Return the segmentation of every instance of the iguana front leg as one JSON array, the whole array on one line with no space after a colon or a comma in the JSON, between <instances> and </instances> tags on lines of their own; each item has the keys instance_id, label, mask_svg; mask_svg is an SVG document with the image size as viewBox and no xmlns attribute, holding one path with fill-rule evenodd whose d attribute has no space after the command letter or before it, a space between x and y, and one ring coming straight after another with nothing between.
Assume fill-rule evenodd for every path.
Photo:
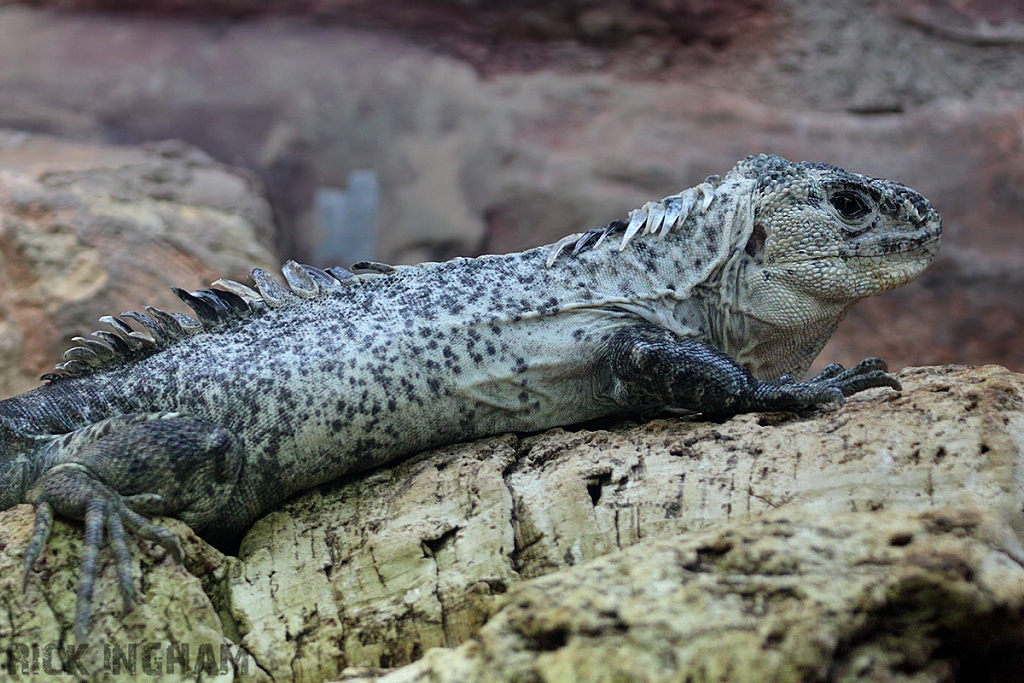
<instances>
[{"instance_id":1,"label":"iguana front leg","mask_svg":"<svg viewBox=\"0 0 1024 683\"><path fill-rule=\"evenodd\" d=\"M98 568L98 555L105 533L115 558L120 588L127 611L134 603L135 594L130 555L125 541L125 529L165 547L179 562L183 556L176 537L138 513L174 515L197 529L216 517L217 511L229 498L238 479L243 460L240 445L231 432L202 419L175 413L131 414L112 418L59 438L49 445L51 467L44 471L25 496L36 508L35 526L24 559L25 585L50 533L54 515L85 520L85 537L80 567L74 626L75 639L81 642L88 632L93 588Z\"/></svg>"},{"instance_id":2,"label":"iguana front leg","mask_svg":"<svg viewBox=\"0 0 1024 683\"><path fill-rule=\"evenodd\" d=\"M651 325L636 325L618 331L610 341L608 357L613 374L620 382L620 401L631 408L658 406L690 410L713 415L726 415L759 411L803 409L829 403L842 405L845 397L870 388L887 386L900 391L900 382L886 372L888 366L879 358L867 359L848 370L837 364L829 365L817 376L805 382L795 382L787 377L762 382L726 354L698 340L680 339L667 330Z\"/></svg>"}]
</instances>

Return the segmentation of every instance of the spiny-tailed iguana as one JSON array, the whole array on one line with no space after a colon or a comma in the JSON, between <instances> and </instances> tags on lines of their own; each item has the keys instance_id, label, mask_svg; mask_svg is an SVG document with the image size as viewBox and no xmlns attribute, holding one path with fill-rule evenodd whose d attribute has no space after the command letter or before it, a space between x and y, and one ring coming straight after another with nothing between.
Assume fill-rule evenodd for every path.
<instances>
[{"instance_id":1,"label":"spiny-tailed iguana","mask_svg":"<svg viewBox=\"0 0 1024 683\"><path fill-rule=\"evenodd\" d=\"M837 167L760 155L743 160L728 174L634 211L627 219L526 252L396 267L362 263L366 274L285 263L286 289L261 269L252 272L255 289L226 280L198 292L175 291L196 317L150 309L101 319L114 330L78 340L42 387L0 402L0 506L34 503L36 524L24 557L26 584L56 516L84 519L86 530L73 632L79 640L86 636L99 549L105 535L113 552L124 601L131 606L135 592L125 529L182 555L176 537L142 515L174 515L209 538L233 537L291 494L352 472L379 467L433 446L510 431L534 431L616 413L664 407L718 415L841 404L844 397L871 387L901 387L880 359L870 359L849 370L833 365L808 382L798 382L846 312L857 299L906 284L927 266L938 248L941 220L924 197L897 183L845 172Z\"/></svg>"}]
</instances>

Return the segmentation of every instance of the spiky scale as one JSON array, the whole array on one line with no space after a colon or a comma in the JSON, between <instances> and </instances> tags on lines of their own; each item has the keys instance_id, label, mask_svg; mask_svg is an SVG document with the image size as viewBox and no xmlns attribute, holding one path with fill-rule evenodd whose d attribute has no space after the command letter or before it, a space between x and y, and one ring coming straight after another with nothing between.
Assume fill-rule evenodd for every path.
<instances>
[{"instance_id":1,"label":"spiky scale","mask_svg":"<svg viewBox=\"0 0 1024 683\"><path fill-rule=\"evenodd\" d=\"M101 360L94 351L86 347L79 346L68 349L63 355L64 360L75 360L83 362L90 366L98 366L101 362Z\"/></svg>"},{"instance_id":2,"label":"spiky scale","mask_svg":"<svg viewBox=\"0 0 1024 683\"><path fill-rule=\"evenodd\" d=\"M105 323L112 327L118 334L121 340L128 346L131 351L138 351L153 345L153 340L147 336L133 330L128 324L121 320L112 316L102 316L100 321Z\"/></svg>"},{"instance_id":3,"label":"spiky scale","mask_svg":"<svg viewBox=\"0 0 1024 683\"><path fill-rule=\"evenodd\" d=\"M677 220L677 224L681 225L686 223L697 201L697 194L696 190L691 188L687 190L682 194L681 203Z\"/></svg>"},{"instance_id":4,"label":"spiky scale","mask_svg":"<svg viewBox=\"0 0 1024 683\"><path fill-rule=\"evenodd\" d=\"M128 336L128 338L135 340L140 344L142 349L154 349L157 345L156 341L149 335L143 332L137 331L133 331Z\"/></svg>"},{"instance_id":5,"label":"spiky scale","mask_svg":"<svg viewBox=\"0 0 1024 683\"><path fill-rule=\"evenodd\" d=\"M326 272L332 276L340 282L343 282L352 278L355 277L354 273L344 268L335 266L326 269Z\"/></svg>"},{"instance_id":6,"label":"spiky scale","mask_svg":"<svg viewBox=\"0 0 1024 683\"><path fill-rule=\"evenodd\" d=\"M259 293L247 286L232 280L218 279L212 283L212 287L233 293L248 304L252 302L261 299Z\"/></svg>"},{"instance_id":7,"label":"spiky scale","mask_svg":"<svg viewBox=\"0 0 1024 683\"><path fill-rule=\"evenodd\" d=\"M635 235L636 235L647 220L647 210L644 208L634 210L630 214L630 219L619 248L620 252L624 250Z\"/></svg>"},{"instance_id":8,"label":"spiky scale","mask_svg":"<svg viewBox=\"0 0 1024 683\"><path fill-rule=\"evenodd\" d=\"M217 317L222 321L226 321L234 316L232 310L227 301L220 297L215 291L208 289L201 289L189 293L194 297L202 300L209 304L216 312Z\"/></svg>"},{"instance_id":9,"label":"spiky scale","mask_svg":"<svg viewBox=\"0 0 1024 683\"><path fill-rule=\"evenodd\" d=\"M264 270L257 268L250 273L262 298L271 308L277 308L299 300L297 296L290 291L279 284L276 279Z\"/></svg>"},{"instance_id":10,"label":"spiky scale","mask_svg":"<svg viewBox=\"0 0 1024 683\"><path fill-rule=\"evenodd\" d=\"M598 237L598 233L592 230L585 233L577 240L571 253L572 256L576 256L592 241Z\"/></svg>"},{"instance_id":11,"label":"spiky scale","mask_svg":"<svg viewBox=\"0 0 1024 683\"><path fill-rule=\"evenodd\" d=\"M337 290L341 289L339 280L328 272L312 266L299 264L300 266L315 283L320 290Z\"/></svg>"},{"instance_id":12,"label":"spiky scale","mask_svg":"<svg viewBox=\"0 0 1024 683\"><path fill-rule=\"evenodd\" d=\"M90 350L102 361L106 361L115 356L114 350L108 345L100 341L79 337L73 337L72 341L82 345Z\"/></svg>"},{"instance_id":13,"label":"spiky scale","mask_svg":"<svg viewBox=\"0 0 1024 683\"><path fill-rule=\"evenodd\" d=\"M664 203L649 203L647 226L645 232L647 234L653 234L659 232L667 211Z\"/></svg>"},{"instance_id":14,"label":"spiky scale","mask_svg":"<svg viewBox=\"0 0 1024 683\"><path fill-rule=\"evenodd\" d=\"M714 184L706 183L698 187L702 195L702 201L701 210L702 212L707 211L714 199Z\"/></svg>"},{"instance_id":15,"label":"spiky scale","mask_svg":"<svg viewBox=\"0 0 1024 683\"><path fill-rule=\"evenodd\" d=\"M666 207L666 211L658 237L664 237L667 232L675 226L682 212L682 198L678 195L666 198L663 202Z\"/></svg>"},{"instance_id":16,"label":"spiky scale","mask_svg":"<svg viewBox=\"0 0 1024 683\"><path fill-rule=\"evenodd\" d=\"M172 287L172 292L181 300L192 309L199 321L205 326L215 329L224 324L225 318L219 306L209 301L202 295L196 296L178 287Z\"/></svg>"},{"instance_id":17,"label":"spiky scale","mask_svg":"<svg viewBox=\"0 0 1024 683\"><path fill-rule=\"evenodd\" d=\"M307 299L315 297L319 292L319 287L314 279L298 264L294 261L289 260L284 263L282 267L282 273L293 293L302 298Z\"/></svg>"},{"instance_id":18,"label":"spiky scale","mask_svg":"<svg viewBox=\"0 0 1024 683\"><path fill-rule=\"evenodd\" d=\"M173 317L185 336L192 336L202 331L203 327L202 323L195 318L186 314L175 312L168 313Z\"/></svg>"},{"instance_id":19,"label":"spiky scale","mask_svg":"<svg viewBox=\"0 0 1024 683\"><path fill-rule=\"evenodd\" d=\"M395 267L384 263L369 261L364 261L352 264L352 270L365 270L380 274L389 274L396 271Z\"/></svg>"},{"instance_id":20,"label":"spiky scale","mask_svg":"<svg viewBox=\"0 0 1024 683\"><path fill-rule=\"evenodd\" d=\"M90 364L84 362L80 360L72 359L55 365L55 370L62 371L73 376L83 375L89 372L91 368Z\"/></svg>"},{"instance_id":21,"label":"spiky scale","mask_svg":"<svg viewBox=\"0 0 1024 683\"><path fill-rule=\"evenodd\" d=\"M122 357L131 355L135 347L131 346L122 337L107 331L100 330L91 333L111 347L115 354Z\"/></svg>"},{"instance_id":22,"label":"spiky scale","mask_svg":"<svg viewBox=\"0 0 1024 683\"><path fill-rule=\"evenodd\" d=\"M153 340L159 344L168 341L168 336L165 331L163 325L151 317L143 313L136 311L126 311L121 313L120 317L133 320L146 329L152 336Z\"/></svg>"},{"instance_id":23,"label":"spiky scale","mask_svg":"<svg viewBox=\"0 0 1024 683\"><path fill-rule=\"evenodd\" d=\"M155 308L151 306L145 306L144 309L150 316L159 323L164 335L172 340L182 338L186 335L179 321L172 315L160 309Z\"/></svg>"},{"instance_id":24,"label":"spiky scale","mask_svg":"<svg viewBox=\"0 0 1024 683\"><path fill-rule=\"evenodd\" d=\"M238 319L244 319L248 317L252 314L252 309L242 297L231 291L218 289L210 289L208 290L203 290L219 301L226 309L230 317Z\"/></svg>"},{"instance_id":25,"label":"spiky scale","mask_svg":"<svg viewBox=\"0 0 1024 683\"><path fill-rule=\"evenodd\" d=\"M545 263L546 267L551 267L555 262L561 252L568 246L577 242L583 237L583 234L578 233L567 236L559 240L554 244L549 247L549 254Z\"/></svg>"},{"instance_id":26,"label":"spiky scale","mask_svg":"<svg viewBox=\"0 0 1024 683\"><path fill-rule=\"evenodd\" d=\"M99 321L108 325L114 329L118 333L122 335L128 335L133 331L131 327L124 322L113 316L107 315L101 317Z\"/></svg>"}]
</instances>

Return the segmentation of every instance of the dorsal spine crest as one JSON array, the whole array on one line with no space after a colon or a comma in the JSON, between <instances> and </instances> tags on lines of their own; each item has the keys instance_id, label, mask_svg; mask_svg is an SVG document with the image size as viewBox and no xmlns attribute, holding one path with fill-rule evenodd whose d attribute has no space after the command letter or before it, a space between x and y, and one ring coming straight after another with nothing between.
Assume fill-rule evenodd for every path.
<instances>
[{"instance_id":1,"label":"dorsal spine crest","mask_svg":"<svg viewBox=\"0 0 1024 683\"><path fill-rule=\"evenodd\" d=\"M102 370L146 357L186 337L202 333L216 331L264 312L337 291L351 285L354 275L343 268L320 269L287 261L281 270L289 287L282 286L269 272L255 268L251 274L257 290L232 280L217 280L211 287L191 292L172 286L172 292L193 310L194 316L146 306L144 312L128 311L116 316L102 316L99 320L114 331L99 330L92 333L90 338L76 337L72 340L79 345L68 349L53 371L42 375L41 380L48 381L88 376ZM128 321L135 323L146 332L135 330Z\"/></svg>"}]
</instances>

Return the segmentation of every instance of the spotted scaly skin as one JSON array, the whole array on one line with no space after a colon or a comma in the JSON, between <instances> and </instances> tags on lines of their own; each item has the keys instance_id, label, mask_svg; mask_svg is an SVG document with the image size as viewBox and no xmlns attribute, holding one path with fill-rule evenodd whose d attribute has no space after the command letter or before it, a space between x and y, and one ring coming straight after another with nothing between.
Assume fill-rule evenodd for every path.
<instances>
[{"instance_id":1,"label":"spotted scaly skin","mask_svg":"<svg viewBox=\"0 0 1024 683\"><path fill-rule=\"evenodd\" d=\"M195 310L195 318L151 309L103 319L114 331L97 333L67 353L43 387L0 402L0 506L34 503L37 522L24 559L27 587L55 516L83 519L86 527L74 628L77 640L86 637L99 549L108 539L127 607L136 595L125 538L129 532L163 545L180 559L177 539L146 516L174 515L211 540L236 537L256 519L291 494L353 472L384 466L430 447L511 431L534 431L607 415L666 408L718 415L841 404L844 397L870 387L900 387L880 359L870 359L849 370L833 365L808 382L797 382L856 300L909 282L930 263L938 247L942 223L925 198L898 183L851 174L835 167L762 155L746 158L728 174L634 211L627 219L528 252L398 267L361 263L366 274L285 264L285 288L264 271L253 271L256 288L220 280L209 290L176 293Z\"/></svg>"}]
</instances>

